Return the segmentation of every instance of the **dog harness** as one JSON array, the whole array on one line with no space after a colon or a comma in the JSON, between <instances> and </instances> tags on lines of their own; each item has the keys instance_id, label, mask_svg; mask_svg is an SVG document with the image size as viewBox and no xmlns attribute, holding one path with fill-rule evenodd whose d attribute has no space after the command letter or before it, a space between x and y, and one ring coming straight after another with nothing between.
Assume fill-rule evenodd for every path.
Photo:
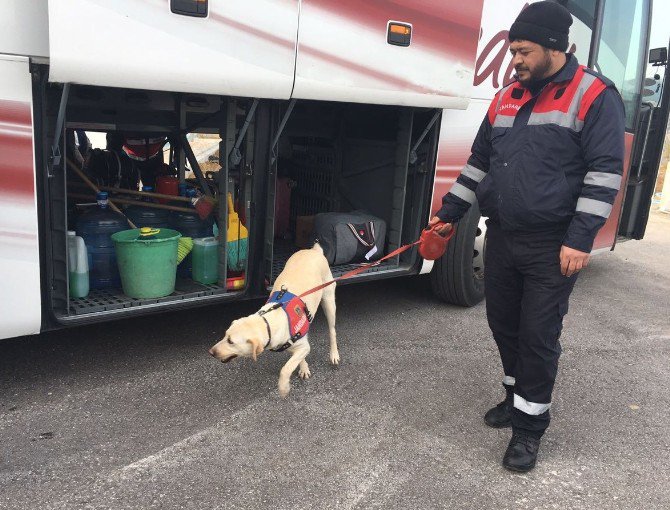
<instances>
[{"instance_id":1,"label":"dog harness","mask_svg":"<svg viewBox=\"0 0 670 510\"><path fill-rule=\"evenodd\" d=\"M278 308L282 308L286 314L289 324L290 338L287 342L280 346L271 350L278 352L284 351L290 347L298 340L303 337L308 333L313 317L304 301L299 297L291 293L283 286L280 291L273 292L266 303L274 303L270 308L257 312L265 321L268 333L268 339L265 348L271 343L271 331L270 326L264 315Z\"/></svg>"}]
</instances>

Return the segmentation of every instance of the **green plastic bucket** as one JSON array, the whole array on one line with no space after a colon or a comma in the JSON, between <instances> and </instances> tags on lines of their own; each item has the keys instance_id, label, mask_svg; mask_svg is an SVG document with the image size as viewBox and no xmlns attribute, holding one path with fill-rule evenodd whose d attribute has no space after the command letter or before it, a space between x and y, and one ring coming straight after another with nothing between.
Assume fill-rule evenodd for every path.
<instances>
[{"instance_id":1,"label":"green plastic bucket","mask_svg":"<svg viewBox=\"0 0 670 510\"><path fill-rule=\"evenodd\" d=\"M157 298L167 296L174 292L176 275L178 241L181 236L179 232L169 229L161 229L156 233L148 237L140 237L140 229L133 229L115 233L111 236L115 246L117 261L124 293L130 297L137 298Z\"/></svg>"}]
</instances>

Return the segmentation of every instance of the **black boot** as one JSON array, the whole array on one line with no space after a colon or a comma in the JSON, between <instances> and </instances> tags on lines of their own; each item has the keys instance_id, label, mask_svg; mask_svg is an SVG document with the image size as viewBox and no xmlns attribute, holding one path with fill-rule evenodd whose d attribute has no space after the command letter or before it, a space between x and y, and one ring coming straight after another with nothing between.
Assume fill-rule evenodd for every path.
<instances>
[{"instance_id":1,"label":"black boot","mask_svg":"<svg viewBox=\"0 0 670 510\"><path fill-rule=\"evenodd\" d=\"M502 428L511 426L511 419L513 404L514 386L507 385L503 384L506 392L506 396L505 400L501 402L487 412L484 417L484 420L487 425L494 428Z\"/></svg>"},{"instance_id":2,"label":"black boot","mask_svg":"<svg viewBox=\"0 0 670 510\"><path fill-rule=\"evenodd\" d=\"M540 444L540 439L527 434L524 431L516 430L513 434L504 456L502 463L504 467L512 471L524 473L530 471L535 467Z\"/></svg>"}]
</instances>

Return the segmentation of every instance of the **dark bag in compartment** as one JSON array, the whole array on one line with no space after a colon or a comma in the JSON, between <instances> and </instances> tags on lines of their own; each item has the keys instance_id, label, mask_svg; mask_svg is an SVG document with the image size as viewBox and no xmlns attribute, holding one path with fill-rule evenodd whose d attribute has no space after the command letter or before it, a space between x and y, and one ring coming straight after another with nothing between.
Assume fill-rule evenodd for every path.
<instances>
[{"instance_id":1,"label":"dark bag in compartment","mask_svg":"<svg viewBox=\"0 0 670 510\"><path fill-rule=\"evenodd\" d=\"M376 260L383 256L386 232L386 226L385 221L363 211L356 211L349 213L322 213L316 215L314 223L314 237L319 242L330 265L337 265L358 262L364 262Z\"/></svg>"}]
</instances>

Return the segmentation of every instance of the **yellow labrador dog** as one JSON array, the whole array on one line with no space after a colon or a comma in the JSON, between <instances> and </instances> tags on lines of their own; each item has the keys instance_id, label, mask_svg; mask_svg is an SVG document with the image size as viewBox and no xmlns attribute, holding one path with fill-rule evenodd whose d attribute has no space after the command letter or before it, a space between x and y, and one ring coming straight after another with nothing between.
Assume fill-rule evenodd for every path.
<instances>
[{"instance_id":1,"label":"yellow labrador dog","mask_svg":"<svg viewBox=\"0 0 670 510\"><path fill-rule=\"evenodd\" d=\"M290 390L290 378L295 369L299 367L299 376L303 379L309 378L311 374L306 359L310 349L307 330L312 317L322 302L329 329L330 343L330 362L334 365L338 365L340 361L336 338L335 321L336 316L335 287L334 283L301 299L296 296L333 279L328 263L318 242L313 248L299 251L289 258L283 270L275 281L269 301L257 313L233 321L222 339L209 350L210 354L225 363L239 356L250 357L256 362L258 355L266 349L278 351L286 350L292 355L280 372L278 383L279 392L282 397L286 397Z\"/></svg>"}]
</instances>

